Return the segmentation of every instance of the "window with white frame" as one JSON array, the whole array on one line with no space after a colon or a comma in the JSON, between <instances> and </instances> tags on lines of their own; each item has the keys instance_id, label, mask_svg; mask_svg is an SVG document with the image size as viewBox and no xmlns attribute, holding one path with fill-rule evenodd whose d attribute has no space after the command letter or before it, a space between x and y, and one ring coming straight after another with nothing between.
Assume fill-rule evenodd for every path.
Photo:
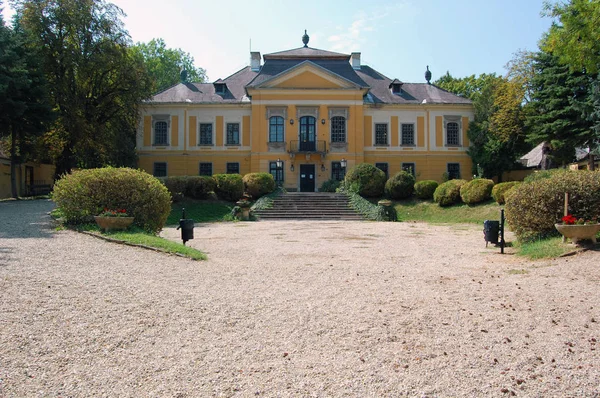
<instances>
[{"instance_id":1,"label":"window with white frame","mask_svg":"<svg viewBox=\"0 0 600 398\"><path fill-rule=\"evenodd\" d=\"M199 145L205 146L209 146L213 145L213 127L212 123L200 123L199 128Z\"/></svg>"},{"instance_id":2,"label":"window with white frame","mask_svg":"<svg viewBox=\"0 0 600 398\"><path fill-rule=\"evenodd\" d=\"M445 142L445 146L461 146L461 116L444 116Z\"/></svg>"},{"instance_id":3,"label":"window with white frame","mask_svg":"<svg viewBox=\"0 0 600 398\"><path fill-rule=\"evenodd\" d=\"M385 173L386 180L389 178L388 173L388 163L375 163L375 167L376 167L381 170Z\"/></svg>"},{"instance_id":4,"label":"window with white frame","mask_svg":"<svg viewBox=\"0 0 600 398\"><path fill-rule=\"evenodd\" d=\"M213 167L212 163L208 162L203 162L199 163L199 175L202 176L212 176L213 172L212 171Z\"/></svg>"},{"instance_id":5,"label":"window with white frame","mask_svg":"<svg viewBox=\"0 0 600 398\"><path fill-rule=\"evenodd\" d=\"M226 174L239 174L240 172L240 166L238 162L228 162L226 165Z\"/></svg>"},{"instance_id":6,"label":"window with white frame","mask_svg":"<svg viewBox=\"0 0 600 398\"><path fill-rule=\"evenodd\" d=\"M415 144L415 139L414 124L401 124L401 145L404 146L414 146Z\"/></svg>"},{"instance_id":7,"label":"window with white frame","mask_svg":"<svg viewBox=\"0 0 600 398\"><path fill-rule=\"evenodd\" d=\"M278 162L274 161L273 162L269 162L269 171L271 175L273 175L276 184L279 185L283 183L284 181L284 172L285 166L283 161L281 169L277 167L277 163Z\"/></svg>"},{"instance_id":8,"label":"window with white frame","mask_svg":"<svg viewBox=\"0 0 600 398\"><path fill-rule=\"evenodd\" d=\"M330 122L331 126L331 142L337 142L342 143L346 142L346 119L342 116L336 116L331 118Z\"/></svg>"},{"instance_id":9,"label":"window with white frame","mask_svg":"<svg viewBox=\"0 0 600 398\"><path fill-rule=\"evenodd\" d=\"M167 163L165 162L154 162L153 167L153 176L158 177L167 177Z\"/></svg>"},{"instance_id":10,"label":"window with white frame","mask_svg":"<svg viewBox=\"0 0 600 398\"><path fill-rule=\"evenodd\" d=\"M161 146L168 145L168 138L169 124L167 120L156 120L153 122L154 134L154 145Z\"/></svg>"},{"instance_id":11,"label":"window with white frame","mask_svg":"<svg viewBox=\"0 0 600 398\"><path fill-rule=\"evenodd\" d=\"M227 123L226 126L226 145L240 145L240 124L238 123Z\"/></svg>"},{"instance_id":12,"label":"window with white frame","mask_svg":"<svg viewBox=\"0 0 600 398\"><path fill-rule=\"evenodd\" d=\"M376 123L375 126L375 145L380 146L387 146L388 144L388 125L385 123Z\"/></svg>"},{"instance_id":13,"label":"window with white frame","mask_svg":"<svg viewBox=\"0 0 600 398\"><path fill-rule=\"evenodd\" d=\"M414 176L416 176L416 167L415 163L407 163L403 162L401 165L401 169L413 175Z\"/></svg>"},{"instance_id":14,"label":"window with white frame","mask_svg":"<svg viewBox=\"0 0 600 398\"><path fill-rule=\"evenodd\" d=\"M284 142L284 118L280 116L272 116L269 120L269 142Z\"/></svg>"},{"instance_id":15,"label":"window with white frame","mask_svg":"<svg viewBox=\"0 0 600 398\"><path fill-rule=\"evenodd\" d=\"M448 163L447 165L447 169L448 177L450 180L455 179L460 179L460 164L458 163Z\"/></svg>"}]
</instances>

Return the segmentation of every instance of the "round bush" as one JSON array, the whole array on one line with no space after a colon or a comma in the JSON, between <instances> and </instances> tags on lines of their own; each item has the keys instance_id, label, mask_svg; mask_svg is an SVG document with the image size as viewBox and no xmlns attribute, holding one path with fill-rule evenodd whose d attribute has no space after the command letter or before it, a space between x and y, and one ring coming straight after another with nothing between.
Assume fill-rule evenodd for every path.
<instances>
[{"instance_id":1,"label":"round bush","mask_svg":"<svg viewBox=\"0 0 600 398\"><path fill-rule=\"evenodd\" d=\"M80 223L93 221L93 216L98 215L104 208L115 209L125 209L127 213L135 218L134 224L149 232L156 233L164 226L171 209L171 198L168 189L154 177L142 171L128 168L105 168L81 170L65 176L55 183L54 190L52 197L68 223Z\"/></svg>"},{"instance_id":2,"label":"round bush","mask_svg":"<svg viewBox=\"0 0 600 398\"><path fill-rule=\"evenodd\" d=\"M414 191L415 178L411 173L404 171L400 171L392 177L388 179L385 185L385 192L388 197L392 199L403 199L411 197Z\"/></svg>"},{"instance_id":3,"label":"round bush","mask_svg":"<svg viewBox=\"0 0 600 398\"><path fill-rule=\"evenodd\" d=\"M333 193L337 191L341 184L341 181L336 180L332 179L329 179L322 184L319 190L321 192L331 192Z\"/></svg>"},{"instance_id":4,"label":"round bush","mask_svg":"<svg viewBox=\"0 0 600 398\"><path fill-rule=\"evenodd\" d=\"M508 191L522 183L518 181L513 181L511 182L507 182L496 184L493 188L491 194L492 198L499 204L505 204L505 196Z\"/></svg>"},{"instance_id":5,"label":"round bush","mask_svg":"<svg viewBox=\"0 0 600 398\"><path fill-rule=\"evenodd\" d=\"M348 171L345 177L345 184L350 190L355 192L364 197L379 197L383 195L386 179L385 173L373 165L371 164L363 163L355 166Z\"/></svg>"},{"instance_id":6,"label":"round bush","mask_svg":"<svg viewBox=\"0 0 600 398\"><path fill-rule=\"evenodd\" d=\"M185 179L185 196L195 199L205 199L209 197L211 192L215 191L216 184L215 180L211 177L207 176L187 176Z\"/></svg>"},{"instance_id":7,"label":"round bush","mask_svg":"<svg viewBox=\"0 0 600 398\"><path fill-rule=\"evenodd\" d=\"M425 180L416 182L414 186L415 194L419 199L432 199L435 191L438 186L438 182L433 180Z\"/></svg>"},{"instance_id":8,"label":"round bush","mask_svg":"<svg viewBox=\"0 0 600 398\"><path fill-rule=\"evenodd\" d=\"M184 196L186 188L186 178L182 176L172 176L168 177L161 177L157 179L164 184L173 197L179 194Z\"/></svg>"},{"instance_id":9,"label":"round bush","mask_svg":"<svg viewBox=\"0 0 600 398\"><path fill-rule=\"evenodd\" d=\"M241 175L237 174L217 174L213 175L216 185L215 192L220 199L234 202L240 199L244 192L244 185L243 180Z\"/></svg>"},{"instance_id":10,"label":"round bush","mask_svg":"<svg viewBox=\"0 0 600 398\"><path fill-rule=\"evenodd\" d=\"M467 204L474 204L482 202L490 198L492 190L494 186L494 181L487 179L478 178L472 180L461 186L460 191L460 196L463 202Z\"/></svg>"},{"instance_id":11,"label":"round bush","mask_svg":"<svg viewBox=\"0 0 600 398\"><path fill-rule=\"evenodd\" d=\"M442 206L449 206L456 203L459 203L461 199L460 196L460 187L468 182L465 180L459 179L455 179L446 182L439 185L434 192L433 198L435 202Z\"/></svg>"},{"instance_id":12,"label":"round bush","mask_svg":"<svg viewBox=\"0 0 600 398\"><path fill-rule=\"evenodd\" d=\"M600 171L582 171L569 171L556 173L547 178L535 180L529 183L523 183L514 188L506 198L506 218L511 229L520 241L528 241L556 233L554 224L560 220L564 211L564 193L569 192L569 213L576 217L588 220L598 217L600 210Z\"/></svg>"},{"instance_id":13,"label":"round bush","mask_svg":"<svg viewBox=\"0 0 600 398\"><path fill-rule=\"evenodd\" d=\"M273 176L269 173L261 172L263 173L248 173L243 177L243 181L245 192L251 195L253 199L257 199L264 195L272 192L275 190L276 186Z\"/></svg>"}]
</instances>

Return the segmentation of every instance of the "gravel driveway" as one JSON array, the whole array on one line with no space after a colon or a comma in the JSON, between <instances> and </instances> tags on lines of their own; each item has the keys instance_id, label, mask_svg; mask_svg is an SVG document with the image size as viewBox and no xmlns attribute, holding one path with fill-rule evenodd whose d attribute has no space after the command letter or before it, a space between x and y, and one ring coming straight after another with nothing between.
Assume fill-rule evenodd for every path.
<instances>
[{"instance_id":1,"label":"gravel driveway","mask_svg":"<svg viewBox=\"0 0 600 398\"><path fill-rule=\"evenodd\" d=\"M0 202L0 396L83 397L93 396L128 397L236 397L263 396L454 397L458 396L595 397L600 396L600 268L598 252L587 252L573 257L532 262L485 248L480 226L433 226L410 223L340 222L284 222L198 224L191 245L208 253L209 260L200 262L110 243L70 231L55 231L46 213L53 207L48 201ZM178 231L168 228L162 235L178 240Z\"/></svg>"}]
</instances>

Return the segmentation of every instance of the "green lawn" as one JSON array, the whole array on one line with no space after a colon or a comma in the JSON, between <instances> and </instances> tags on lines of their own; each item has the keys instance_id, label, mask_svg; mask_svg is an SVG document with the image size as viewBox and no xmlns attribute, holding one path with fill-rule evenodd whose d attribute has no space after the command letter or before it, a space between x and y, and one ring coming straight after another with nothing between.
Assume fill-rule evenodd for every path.
<instances>
[{"instance_id":1,"label":"green lawn","mask_svg":"<svg viewBox=\"0 0 600 398\"><path fill-rule=\"evenodd\" d=\"M180 202L172 204L171 212L167 220L166 225L178 225L180 219L182 215L182 209L185 208L186 214L186 218L190 218L197 222L207 222L224 221L231 213L234 204L229 202L209 200L196 200L186 199Z\"/></svg>"},{"instance_id":2,"label":"green lawn","mask_svg":"<svg viewBox=\"0 0 600 398\"><path fill-rule=\"evenodd\" d=\"M517 255L523 256L532 259L551 258L555 258L572 251L576 250L575 246L562 242L562 237L551 237L548 238L526 243L518 243L516 246L518 250Z\"/></svg>"},{"instance_id":3,"label":"green lawn","mask_svg":"<svg viewBox=\"0 0 600 398\"><path fill-rule=\"evenodd\" d=\"M413 198L396 202L395 206L398 216L398 221L421 221L431 223L467 223L482 224L486 220L500 220L500 213L501 207L492 199L481 204L473 205L459 204L447 207L442 207L430 200L422 200Z\"/></svg>"}]
</instances>

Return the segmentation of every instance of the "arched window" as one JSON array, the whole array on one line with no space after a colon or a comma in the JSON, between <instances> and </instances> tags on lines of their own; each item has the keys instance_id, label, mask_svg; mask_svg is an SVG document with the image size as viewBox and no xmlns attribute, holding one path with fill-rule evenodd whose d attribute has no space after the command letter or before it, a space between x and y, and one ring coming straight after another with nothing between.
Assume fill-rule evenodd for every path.
<instances>
[{"instance_id":1,"label":"arched window","mask_svg":"<svg viewBox=\"0 0 600 398\"><path fill-rule=\"evenodd\" d=\"M168 145L168 125L166 121L156 121L154 124L154 144L157 145Z\"/></svg>"},{"instance_id":2,"label":"arched window","mask_svg":"<svg viewBox=\"0 0 600 398\"><path fill-rule=\"evenodd\" d=\"M459 124L455 122L448 122L446 126L447 140L447 145L451 146L455 146L460 145L459 134Z\"/></svg>"},{"instance_id":3,"label":"arched window","mask_svg":"<svg viewBox=\"0 0 600 398\"><path fill-rule=\"evenodd\" d=\"M331 142L346 142L346 121L344 117L340 116L336 116L331 118L330 123L331 121Z\"/></svg>"},{"instance_id":4,"label":"arched window","mask_svg":"<svg viewBox=\"0 0 600 398\"><path fill-rule=\"evenodd\" d=\"M280 116L272 116L269 120L269 142L284 142L284 118Z\"/></svg>"}]
</instances>

